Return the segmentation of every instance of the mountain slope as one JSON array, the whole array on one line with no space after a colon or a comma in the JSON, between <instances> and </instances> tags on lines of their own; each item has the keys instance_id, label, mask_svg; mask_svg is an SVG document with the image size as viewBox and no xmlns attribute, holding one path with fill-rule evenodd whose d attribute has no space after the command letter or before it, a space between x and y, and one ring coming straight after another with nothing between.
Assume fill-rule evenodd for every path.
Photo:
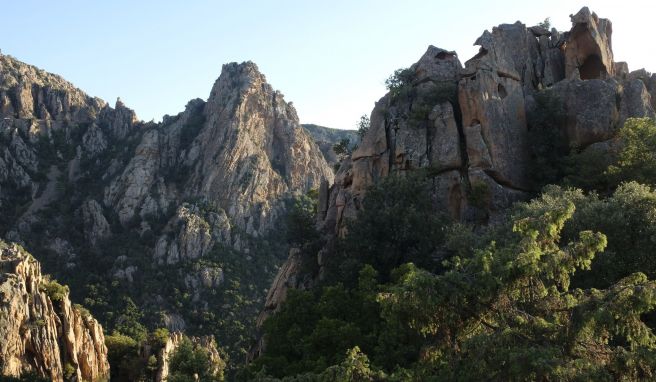
<instances>
[{"instance_id":1,"label":"mountain slope","mask_svg":"<svg viewBox=\"0 0 656 382\"><path fill-rule=\"evenodd\" d=\"M253 62L225 64L207 100L191 100L181 114L165 117L162 123L143 123L119 99L113 109L103 101L90 97L60 78L1 54L0 63L0 235L24 245L43 263L45 269L70 286L72 298L88 307L110 332L116 328L123 311L133 300L141 312L141 321L150 329L161 327L201 335L212 334L237 357L248 347L258 308L277 268L287 253L286 243L279 240L285 229L281 222L292 199L319 187L321 181L332 182L334 173L311 138L300 125L295 110L269 84Z\"/></svg>"},{"instance_id":2,"label":"mountain slope","mask_svg":"<svg viewBox=\"0 0 656 382\"><path fill-rule=\"evenodd\" d=\"M356 130L343 130L326 127L313 124L303 124L302 126L311 136L320 149L328 163L333 166L339 162L339 156L333 151L333 146L344 139L348 139L351 144L356 144L360 138Z\"/></svg>"}]
</instances>

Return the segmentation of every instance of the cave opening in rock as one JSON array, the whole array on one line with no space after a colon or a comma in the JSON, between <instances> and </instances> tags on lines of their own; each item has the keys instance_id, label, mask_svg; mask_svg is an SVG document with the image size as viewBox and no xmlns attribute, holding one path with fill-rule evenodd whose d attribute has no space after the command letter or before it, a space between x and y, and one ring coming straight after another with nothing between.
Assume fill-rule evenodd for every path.
<instances>
[{"instance_id":1,"label":"cave opening in rock","mask_svg":"<svg viewBox=\"0 0 656 382\"><path fill-rule=\"evenodd\" d=\"M455 55L451 53L443 51L441 51L434 57L440 60L444 60L448 58L453 58Z\"/></svg>"},{"instance_id":2,"label":"cave opening in rock","mask_svg":"<svg viewBox=\"0 0 656 382\"><path fill-rule=\"evenodd\" d=\"M579 68L580 76L582 80L596 79L600 79L605 77L607 73L607 70L600 57L595 54L591 54L593 55L588 56L583 63Z\"/></svg>"},{"instance_id":3,"label":"cave opening in rock","mask_svg":"<svg viewBox=\"0 0 656 382\"><path fill-rule=\"evenodd\" d=\"M501 99L502 99L506 98L508 94L505 88L502 84L499 84L498 87L498 94Z\"/></svg>"}]
</instances>

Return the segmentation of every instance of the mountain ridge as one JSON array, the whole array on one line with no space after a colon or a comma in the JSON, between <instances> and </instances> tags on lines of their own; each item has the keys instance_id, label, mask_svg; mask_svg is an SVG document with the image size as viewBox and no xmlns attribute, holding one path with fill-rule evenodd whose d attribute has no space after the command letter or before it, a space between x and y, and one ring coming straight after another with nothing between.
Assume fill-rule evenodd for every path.
<instances>
[{"instance_id":1,"label":"mountain ridge","mask_svg":"<svg viewBox=\"0 0 656 382\"><path fill-rule=\"evenodd\" d=\"M70 286L72 299L84 303L110 333L120 326L121 309L145 311L139 320L151 330L162 328L196 334L222 333L222 344L236 356L247 348L259 305L278 265L286 254L285 243L270 242L270 237L279 233L290 201L318 187L322 181L332 181L333 172L314 142L300 125L295 108L270 86L253 62L225 64L207 100L191 100L181 114L165 117L161 123L143 122L118 99L114 108L99 99L90 97L61 78L3 55L0 59L0 144L0 182L1 236L23 245L41 261L47 271ZM224 306L226 316L235 315L240 319L225 320L213 306Z\"/></svg>"}]
</instances>

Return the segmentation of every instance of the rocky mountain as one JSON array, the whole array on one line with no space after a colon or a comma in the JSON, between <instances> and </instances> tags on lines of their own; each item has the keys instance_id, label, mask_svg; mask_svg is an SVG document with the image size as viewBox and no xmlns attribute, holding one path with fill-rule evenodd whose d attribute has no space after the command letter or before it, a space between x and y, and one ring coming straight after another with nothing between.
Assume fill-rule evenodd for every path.
<instances>
[{"instance_id":1,"label":"rocky mountain","mask_svg":"<svg viewBox=\"0 0 656 382\"><path fill-rule=\"evenodd\" d=\"M240 366L256 336L256 328L281 309L291 289L318 291L335 262L350 228L356 227L371 189L389 179L423 173L429 182L429 207L419 212L445 216L470 228L473 233L506 224L511 205L534 198L545 185L562 176L562 162L572 154L611 157L622 148L617 132L630 117L656 117L656 76L613 59L611 22L584 8L572 17L572 28L566 32L518 23L498 25L477 38L478 54L462 64L456 52L431 46L416 63L395 73L388 81L389 92L378 101L370 115L370 126L360 142L356 132L300 124L295 110L251 62L225 64L207 99L192 99L180 114L164 117L161 123L143 122L119 98L113 107L85 93L59 77L0 53L0 236L10 244L0 243L0 332L0 366L3 375L20 376L31 374L56 380L134 380L141 379L164 380L177 371L170 359L181 349L202 362L212 378L220 378L225 362ZM333 285L317 308L321 314L298 313L306 322L319 318L321 325L309 334L318 348L335 349L334 341L356 338L370 322L346 323L342 307L335 309L327 301L363 301L374 317L381 301L373 266L358 287ZM334 375L363 362L358 349L352 347L343 365L321 358L316 364ZM342 161L331 148L344 137L359 145ZM411 342L397 358L412 359L415 344L406 339L387 337L381 345L396 347L394 340ZM266 338L260 336L249 357L266 356ZM293 227L307 237L291 249ZM429 253L431 263L442 264L441 247ZM288 341L307 335L293 325ZM41 267L71 288L61 285L41 274ZM394 206L399 214L406 213L404 203ZM338 271L347 273L348 264L337 264ZM341 329L339 339L324 336ZM430 356L430 347L414 353ZM386 332L383 327L374 327L372 333ZM409 231L403 220L398 231Z\"/></svg>"},{"instance_id":2,"label":"rocky mountain","mask_svg":"<svg viewBox=\"0 0 656 382\"><path fill-rule=\"evenodd\" d=\"M350 143L357 144L360 138L356 130L343 130L326 127L313 124L303 124L302 126L311 136L317 145L318 145L326 160L331 165L336 165L339 161L339 156L333 151L333 146L344 139L348 139Z\"/></svg>"},{"instance_id":3,"label":"rocky mountain","mask_svg":"<svg viewBox=\"0 0 656 382\"><path fill-rule=\"evenodd\" d=\"M116 329L127 308L134 302L142 313L140 321L150 329L161 327L201 335L214 335L236 357L242 357L249 343L257 312L275 272L287 253L286 242L279 240L284 231L285 212L293 198L318 188L322 181L333 182L333 171L308 133L300 126L295 109L267 81L252 62L225 64L207 100L191 100L181 114L165 117L161 123L144 123L118 99L113 108L100 99L91 97L59 77L5 55L0 56L0 235L29 249L48 271L71 287L71 299L82 303L111 331Z\"/></svg>"},{"instance_id":4,"label":"rocky mountain","mask_svg":"<svg viewBox=\"0 0 656 382\"><path fill-rule=\"evenodd\" d=\"M72 304L67 289L53 281L41 273L41 267L38 261L17 244L10 244L0 241L0 292L2 296L0 304L0 366L2 375L20 377L30 373L45 377L52 381L77 380L95 381L109 378L109 365L102 326L82 307Z\"/></svg>"},{"instance_id":5,"label":"rocky mountain","mask_svg":"<svg viewBox=\"0 0 656 382\"><path fill-rule=\"evenodd\" d=\"M298 251L293 252L280 270L269 292L259 323L281 307L289 288L308 288L321 279L326 257L332 253L335 239L346 234L347 222L355 219L368 188L391 174L399 175L422 169L431 176L431 191L436 213L447 212L454 220L482 225L499 223L504 213L514 202L526 200L540 190L534 178L543 174L531 166L536 160L536 146L541 144L539 119L546 115L563 117L559 130L546 132L558 137L559 146L582 152L600 150L600 157L608 157L617 147L616 133L629 117L653 117L656 97L656 74L650 74L643 69L629 72L627 63L613 61L611 22L584 8L571 16L572 26L569 32L549 31L540 26L528 27L524 23L503 24L483 33L474 44L480 46L478 54L462 65L456 52L430 46L418 62L397 74L389 92L377 102L371 114L371 126L359 146L341 166L332 185L324 184L319 195L318 224L328 243L310 260L304 260ZM302 261L313 261L315 273L303 272ZM554 159L565 154L550 150ZM255 356L263 350L261 343L254 351Z\"/></svg>"}]
</instances>

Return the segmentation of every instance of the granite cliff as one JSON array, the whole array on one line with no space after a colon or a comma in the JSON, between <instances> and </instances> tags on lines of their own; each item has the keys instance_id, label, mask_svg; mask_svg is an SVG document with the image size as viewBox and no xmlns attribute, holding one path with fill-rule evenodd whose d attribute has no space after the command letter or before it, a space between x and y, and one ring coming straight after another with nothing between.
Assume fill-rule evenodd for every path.
<instances>
[{"instance_id":1,"label":"granite cliff","mask_svg":"<svg viewBox=\"0 0 656 382\"><path fill-rule=\"evenodd\" d=\"M301 270L302 257L297 250L292 252L275 279L258 322L261 323L285 301L288 288L309 288L321 279L323 266L333 247L336 238L346 235L347 222L355 219L365 197L367 188L385 177L423 169L430 174L436 213L445 212L456 220L477 224L495 224L514 202L527 199L537 191L530 165L535 155L532 116L557 111L563 114L564 123L557 132L563 146L584 152L591 149L601 150L605 157L617 148L616 132L629 117L654 117L656 75L640 70L629 72L627 63L613 61L611 21L598 17L586 7L571 16L572 28L567 33L539 26L529 27L522 23L503 24L483 33L476 41L480 52L462 65L456 52L430 46L418 62L398 73L389 93L377 102L371 114L371 126L357 149L342 164L335 176L335 184L324 183L320 189L317 223L327 243L314 257L316 273L310 274ZM257 357L264 343L260 341L251 355ZM550 111L546 109L544 99L549 100Z\"/></svg>"},{"instance_id":2,"label":"granite cliff","mask_svg":"<svg viewBox=\"0 0 656 382\"><path fill-rule=\"evenodd\" d=\"M18 377L31 373L48 378L53 381L75 380L96 381L109 379L109 367L102 326L84 309L71 303L67 288L57 285L41 272L41 266L33 257L17 244L6 244L0 240L0 291L2 298L0 305L0 374Z\"/></svg>"}]
</instances>

